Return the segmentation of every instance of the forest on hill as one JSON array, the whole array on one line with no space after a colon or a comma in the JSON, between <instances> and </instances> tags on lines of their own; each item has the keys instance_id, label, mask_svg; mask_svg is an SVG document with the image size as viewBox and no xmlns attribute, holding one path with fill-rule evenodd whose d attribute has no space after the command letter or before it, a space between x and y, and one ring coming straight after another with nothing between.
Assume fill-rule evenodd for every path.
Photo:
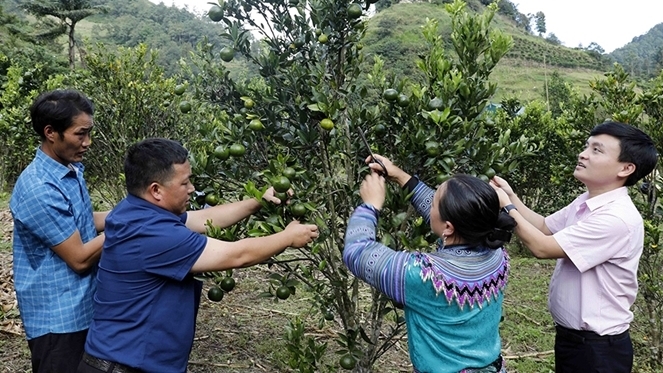
<instances>
[{"instance_id":1,"label":"forest on hill","mask_svg":"<svg viewBox=\"0 0 663 373\"><path fill-rule=\"evenodd\" d=\"M81 20L76 29L78 42L90 44L103 43L107 46L135 47L142 42L159 51L158 61L165 67L167 73L173 73L179 60L186 57L195 45L203 41L214 44L224 45L220 35L223 31L221 26L210 21L208 17L193 14L186 10L142 0L91 0L89 4L104 11ZM605 54L600 46L594 43L584 48L565 48L552 32L546 32L545 13L523 14L512 1L499 1L499 9L495 22L495 27L514 38L514 45L507 58L572 69L588 69L604 71L615 61L625 65L635 76L650 77L661 63L663 43L663 24L658 25L645 35L634 38L632 42L610 54ZM439 0L428 2L389 0L379 0L376 4L376 13L367 24L365 43L367 52L379 55L391 61L391 67L400 73L406 73L413 68L412 62L421 51L423 40L420 29L426 18L438 18L441 23L443 36L450 33L449 17L440 5L451 1ZM24 11L25 5L34 1L22 0L2 0L0 4L4 9L5 16L0 27L0 36L6 28L12 29L11 36L46 45L45 38L40 37L45 31L52 32L54 22L38 21ZM479 12L495 0L471 0L467 2L470 9Z\"/></svg>"}]
</instances>

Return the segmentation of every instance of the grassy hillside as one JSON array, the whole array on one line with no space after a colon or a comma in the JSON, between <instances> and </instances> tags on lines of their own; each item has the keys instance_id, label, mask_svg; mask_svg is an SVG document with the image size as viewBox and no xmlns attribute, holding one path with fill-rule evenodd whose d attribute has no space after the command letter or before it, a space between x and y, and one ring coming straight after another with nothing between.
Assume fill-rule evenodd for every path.
<instances>
[{"instance_id":1,"label":"grassy hillside","mask_svg":"<svg viewBox=\"0 0 663 373\"><path fill-rule=\"evenodd\" d=\"M500 62L492 77L498 84L497 101L504 97L515 95L522 100L530 100L544 97L544 85L546 74L550 75L555 70L569 83L581 92L589 92L588 81L601 75L602 71L598 70L598 63L586 52L551 44L542 38L525 33L500 15L495 15L493 26L512 36L514 40L514 46L505 59ZM371 18L368 24L365 37L366 53L379 55L387 62L386 66L392 71L416 79L417 73L414 62L418 54L424 51L425 45L421 29L427 18L436 18L440 26L440 31L450 50L451 21L443 6L430 3L400 3L382 11Z\"/></svg>"}]
</instances>

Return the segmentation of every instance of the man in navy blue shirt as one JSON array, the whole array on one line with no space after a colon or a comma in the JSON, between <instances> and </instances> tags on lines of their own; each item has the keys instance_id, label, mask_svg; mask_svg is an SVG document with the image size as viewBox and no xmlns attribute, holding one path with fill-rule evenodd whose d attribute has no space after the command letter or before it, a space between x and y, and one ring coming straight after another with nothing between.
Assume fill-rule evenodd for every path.
<instances>
[{"instance_id":1,"label":"man in navy blue shirt","mask_svg":"<svg viewBox=\"0 0 663 373\"><path fill-rule=\"evenodd\" d=\"M13 259L14 279L19 308L31 353L32 370L36 373L73 372L82 356L87 330L92 318L92 298L95 288L94 277L104 238L99 232L103 230L107 212L94 212L83 174L82 160L91 143L90 133L93 126L93 105L83 94L73 90L56 90L41 94L34 102L30 110L32 126L41 139L35 158L19 177L12 192L10 207L14 221L13 246Z\"/></svg>"},{"instance_id":2,"label":"man in navy blue shirt","mask_svg":"<svg viewBox=\"0 0 663 373\"><path fill-rule=\"evenodd\" d=\"M128 195L109 215L106 221L106 240L97 278L97 292L94 298L94 317L87 339L84 356L78 368L78 373L123 372L185 373L187 369L188 357L192 347L202 284L193 277L194 273L250 266L278 254L288 247L303 247L318 236L317 226L292 222L281 232L265 237L243 239L235 242L226 242L204 236L206 221L221 227L231 226L259 210L262 204L254 198L187 213L189 195L195 190L190 181L191 171L187 151L177 142L164 139L147 139L131 146L126 157L124 167ZM271 187L262 198L279 203Z\"/></svg>"}]
</instances>

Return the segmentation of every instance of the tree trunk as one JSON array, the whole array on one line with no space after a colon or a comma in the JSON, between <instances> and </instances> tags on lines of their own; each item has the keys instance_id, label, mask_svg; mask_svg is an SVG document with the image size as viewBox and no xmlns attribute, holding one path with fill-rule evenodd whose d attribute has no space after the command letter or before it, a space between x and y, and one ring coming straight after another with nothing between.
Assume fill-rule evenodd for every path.
<instances>
[{"instance_id":1,"label":"tree trunk","mask_svg":"<svg viewBox=\"0 0 663 373\"><path fill-rule=\"evenodd\" d=\"M68 33L69 41L69 48L68 52L69 56L69 65L70 69L74 70L75 68L75 41L74 34L76 21L75 23L73 20L69 28L69 35Z\"/></svg>"}]
</instances>

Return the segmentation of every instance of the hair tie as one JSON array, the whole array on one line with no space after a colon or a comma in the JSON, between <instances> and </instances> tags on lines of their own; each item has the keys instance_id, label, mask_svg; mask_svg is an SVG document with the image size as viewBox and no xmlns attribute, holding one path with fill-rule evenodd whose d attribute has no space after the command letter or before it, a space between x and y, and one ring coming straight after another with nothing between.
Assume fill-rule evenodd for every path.
<instances>
[{"instance_id":1,"label":"hair tie","mask_svg":"<svg viewBox=\"0 0 663 373\"><path fill-rule=\"evenodd\" d=\"M512 236L512 232L499 228L493 228L493 231L488 234L488 239L492 241L498 241L509 242Z\"/></svg>"}]
</instances>

